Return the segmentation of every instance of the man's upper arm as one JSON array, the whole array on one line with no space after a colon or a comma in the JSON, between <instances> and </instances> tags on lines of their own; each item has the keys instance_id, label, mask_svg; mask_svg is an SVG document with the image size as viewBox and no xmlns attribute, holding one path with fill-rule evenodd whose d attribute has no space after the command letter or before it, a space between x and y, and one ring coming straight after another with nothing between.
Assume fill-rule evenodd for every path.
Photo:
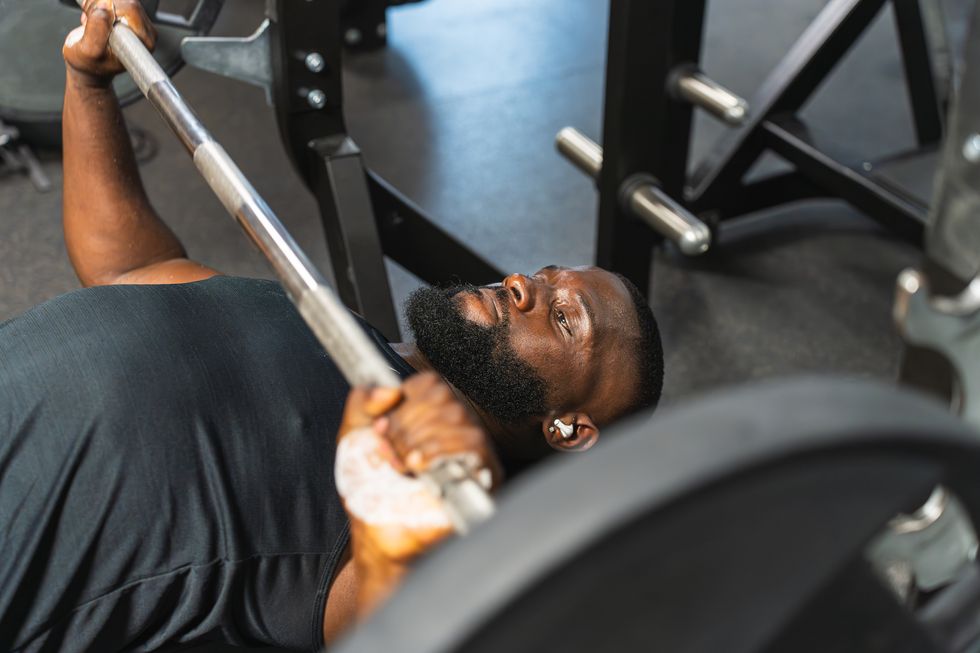
<instances>
[{"instance_id":1,"label":"man's upper arm","mask_svg":"<svg viewBox=\"0 0 980 653\"><path fill-rule=\"evenodd\" d=\"M109 281L110 284L155 285L188 283L203 280L220 275L218 271L186 258L176 258L155 263L128 271Z\"/></svg>"}]
</instances>

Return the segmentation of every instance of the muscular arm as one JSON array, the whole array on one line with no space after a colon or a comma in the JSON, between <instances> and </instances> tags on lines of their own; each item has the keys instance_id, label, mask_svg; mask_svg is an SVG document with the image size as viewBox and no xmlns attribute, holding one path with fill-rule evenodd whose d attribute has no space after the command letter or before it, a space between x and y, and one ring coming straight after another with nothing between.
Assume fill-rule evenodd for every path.
<instances>
[{"instance_id":1,"label":"muscular arm","mask_svg":"<svg viewBox=\"0 0 980 653\"><path fill-rule=\"evenodd\" d=\"M66 43L67 77L63 122L64 158L64 196L63 219L65 239L70 260L82 284L86 286L119 283L179 283L199 280L214 276L218 272L187 259L183 246L150 205L141 181L120 107L110 85L111 76L100 69L118 67L105 48L114 17L112 11L87 6L84 33L73 34ZM116 1L115 12L134 23L143 19L129 3Z\"/></svg>"},{"instance_id":2,"label":"muscular arm","mask_svg":"<svg viewBox=\"0 0 980 653\"><path fill-rule=\"evenodd\" d=\"M324 612L323 623L323 633L324 643L329 646L333 643L357 621L359 585L357 573L351 557L351 549L349 545L347 549L330 586Z\"/></svg>"}]
</instances>

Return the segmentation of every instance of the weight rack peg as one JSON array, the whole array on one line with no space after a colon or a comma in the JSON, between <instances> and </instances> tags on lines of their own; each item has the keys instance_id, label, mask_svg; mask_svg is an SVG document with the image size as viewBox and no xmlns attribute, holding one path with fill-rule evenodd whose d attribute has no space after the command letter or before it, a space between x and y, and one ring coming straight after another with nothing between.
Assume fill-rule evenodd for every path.
<instances>
[{"instance_id":1,"label":"weight rack peg","mask_svg":"<svg viewBox=\"0 0 980 653\"><path fill-rule=\"evenodd\" d=\"M711 242L711 232L707 225L674 200L655 184L653 178L643 175L637 175L626 180L621 189L620 202L624 210L647 223L658 233L674 243L683 254L690 256L702 254L709 249ZM559 152L578 168L594 179L598 179L603 163L603 148L573 127L565 127L556 136L556 146Z\"/></svg>"},{"instance_id":2,"label":"weight rack peg","mask_svg":"<svg viewBox=\"0 0 980 653\"><path fill-rule=\"evenodd\" d=\"M746 101L710 78L695 68L688 66L683 66L674 71L668 82L668 90L675 98L684 100L703 109L720 120L731 126L739 126L743 124L748 115L749 107Z\"/></svg>"},{"instance_id":3,"label":"weight rack peg","mask_svg":"<svg viewBox=\"0 0 980 653\"><path fill-rule=\"evenodd\" d=\"M558 132L556 139L556 147L561 154L580 170L593 179L597 180L601 172L603 161L603 148L574 128L567 127Z\"/></svg>"}]
</instances>

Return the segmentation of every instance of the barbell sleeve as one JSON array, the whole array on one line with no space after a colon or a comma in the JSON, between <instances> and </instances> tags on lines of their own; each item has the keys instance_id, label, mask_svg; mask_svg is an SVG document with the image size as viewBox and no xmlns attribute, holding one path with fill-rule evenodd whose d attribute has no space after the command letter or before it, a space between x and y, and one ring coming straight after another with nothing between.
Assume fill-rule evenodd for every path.
<instances>
[{"instance_id":1,"label":"barbell sleeve","mask_svg":"<svg viewBox=\"0 0 980 653\"><path fill-rule=\"evenodd\" d=\"M675 243L681 252L689 256L700 255L709 249L711 242L711 232L707 225L670 197L647 176L637 175L626 180L620 189L620 204L626 212L644 221L662 236ZM599 178L603 163L603 148L573 127L564 127L556 136L556 147L571 163L595 180Z\"/></svg>"},{"instance_id":2,"label":"barbell sleeve","mask_svg":"<svg viewBox=\"0 0 980 653\"><path fill-rule=\"evenodd\" d=\"M222 203L269 262L302 317L351 386L399 387L400 379L277 217L227 153L214 139L173 85L169 78L134 32L123 23L117 22L110 35L109 46L142 92L190 153L195 165ZM463 533L492 515L494 507L491 497L475 478L476 471L466 468L456 459L446 459L427 478L429 487L436 487L456 531Z\"/></svg>"}]
</instances>

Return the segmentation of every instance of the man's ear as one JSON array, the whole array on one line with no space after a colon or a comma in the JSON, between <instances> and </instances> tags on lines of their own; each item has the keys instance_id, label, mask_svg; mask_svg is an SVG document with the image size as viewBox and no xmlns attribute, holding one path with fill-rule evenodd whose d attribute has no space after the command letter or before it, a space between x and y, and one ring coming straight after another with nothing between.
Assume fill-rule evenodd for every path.
<instances>
[{"instance_id":1,"label":"man's ear","mask_svg":"<svg viewBox=\"0 0 980 653\"><path fill-rule=\"evenodd\" d=\"M549 446L556 450L564 452L579 452L589 450L599 439L599 429L588 415L584 413L569 413L558 416L553 415L542 422L541 426L544 437Z\"/></svg>"}]
</instances>

